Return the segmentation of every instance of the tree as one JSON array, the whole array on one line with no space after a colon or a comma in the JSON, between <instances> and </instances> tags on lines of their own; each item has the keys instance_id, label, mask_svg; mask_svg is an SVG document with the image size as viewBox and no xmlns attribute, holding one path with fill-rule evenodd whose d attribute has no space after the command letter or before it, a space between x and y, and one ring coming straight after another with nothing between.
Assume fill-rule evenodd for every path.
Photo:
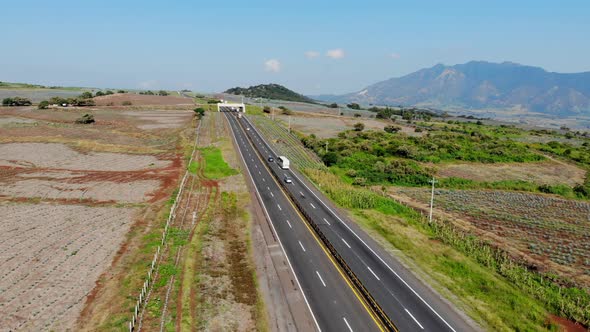
<instances>
[{"instance_id":1,"label":"tree","mask_svg":"<svg viewBox=\"0 0 590 332\"><path fill-rule=\"evenodd\" d=\"M360 118L361 116L362 115L358 113L354 113L354 117L356 118Z\"/></svg>"},{"instance_id":2,"label":"tree","mask_svg":"<svg viewBox=\"0 0 590 332\"><path fill-rule=\"evenodd\" d=\"M38 109L47 109L49 105L49 102L45 100L41 101L38 105Z\"/></svg>"},{"instance_id":3,"label":"tree","mask_svg":"<svg viewBox=\"0 0 590 332\"><path fill-rule=\"evenodd\" d=\"M333 103L328 106L331 108L338 108L338 104L337 103Z\"/></svg>"},{"instance_id":4,"label":"tree","mask_svg":"<svg viewBox=\"0 0 590 332\"><path fill-rule=\"evenodd\" d=\"M11 98L4 98L2 102L3 107L4 106L30 106L33 104L32 103L29 99L20 97L13 97Z\"/></svg>"},{"instance_id":5,"label":"tree","mask_svg":"<svg viewBox=\"0 0 590 332\"><path fill-rule=\"evenodd\" d=\"M93 96L91 92L87 91L83 92L79 97L81 99L88 99L93 98Z\"/></svg>"},{"instance_id":6,"label":"tree","mask_svg":"<svg viewBox=\"0 0 590 332\"><path fill-rule=\"evenodd\" d=\"M49 104L54 105L61 105L68 102L67 101L67 100L61 97L57 96L53 97L52 96L49 100Z\"/></svg>"},{"instance_id":7,"label":"tree","mask_svg":"<svg viewBox=\"0 0 590 332\"><path fill-rule=\"evenodd\" d=\"M110 90L106 90L108 91L104 92L105 95L110 95L114 94L114 92Z\"/></svg>"},{"instance_id":8,"label":"tree","mask_svg":"<svg viewBox=\"0 0 590 332\"><path fill-rule=\"evenodd\" d=\"M90 124L95 122L93 115L89 114L85 114L80 118L78 118L75 122L78 124Z\"/></svg>"},{"instance_id":9,"label":"tree","mask_svg":"<svg viewBox=\"0 0 590 332\"><path fill-rule=\"evenodd\" d=\"M285 115L292 115L293 113L292 111L286 108L285 108L282 110L282 114Z\"/></svg>"},{"instance_id":10,"label":"tree","mask_svg":"<svg viewBox=\"0 0 590 332\"><path fill-rule=\"evenodd\" d=\"M124 90L118 90L117 93L126 93L126 91Z\"/></svg>"},{"instance_id":11,"label":"tree","mask_svg":"<svg viewBox=\"0 0 590 332\"><path fill-rule=\"evenodd\" d=\"M361 109L360 105L357 103L349 103L351 104L347 104L347 107L352 109L359 110Z\"/></svg>"},{"instance_id":12,"label":"tree","mask_svg":"<svg viewBox=\"0 0 590 332\"><path fill-rule=\"evenodd\" d=\"M268 106L264 106L263 108L263 112L266 113L271 113L271 108Z\"/></svg>"},{"instance_id":13,"label":"tree","mask_svg":"<svg viewBox=\"0 0 590 332\"><path fill-rule=\"evenodd\" d=\"M327 167L328 165L328 167L337 163L338 161L338 155L334 152L331 151L323 155L322 160Z\"/></svg>"},{"instance_id":14,"label":"tree","mask_svg":"<svg viewBox=\"0 0 590 332\"><path fill-rule=\"evenodd\" d=\"M353 126L355 131L360 131L364 130L365 126L364 124L359 122L359 123L354 124L354 126Z\"/></svg>"},{"instance_id":15,"label":"tree","mask_svg":"<svg viewBox=\"0 0 590 332\"><path fill-rule=\"evenodd\" d=\"M198 119L201 119L205 114L205 109L201 107L197 108L196 108L192 111L194 111Z\"/></svg>"},{"instance_id":16,"label":"tree","mask_svg":"<svg viewBox=\"0 0 590 332\"><path fill-rule=\"evenodd\" d=\"M168 92L164 90L160 90L159 92L158 90L158 95L163 96L167 96L168 94Z\"/></svg>"},{"instance_id":17,"label":"tree","mask_svg":"<svg viewBox=\"0 0 590 332\"><path fill-rule=\"evenodd\" d=\"M395 133L399 132L402 128L398 126L393 125L389 125L384 127L384 131L390 133Z\"/></svg>"},{"instance_id":18,"label":"tree","mask_svg":"<svg viewBox=\"0 0 590 332\"><path fill-rule=\"evenodd\" d=\"M106 94L101 91L97 91L95 94L96 97L104 96Z\"/></svg>"}]
</instances>

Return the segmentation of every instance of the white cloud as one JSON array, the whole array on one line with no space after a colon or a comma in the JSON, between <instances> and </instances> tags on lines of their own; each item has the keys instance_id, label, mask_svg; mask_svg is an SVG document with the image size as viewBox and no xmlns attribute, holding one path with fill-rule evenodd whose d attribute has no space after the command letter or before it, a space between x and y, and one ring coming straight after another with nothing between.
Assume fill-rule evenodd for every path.
<instances>
[{"instance_id":1,"label":"white cloud","mask_svg":"<svg viewBox=\"0 0 590 332\"><path fill-rule=\"evenodd\" d=\"M309 59L315 58L319 56L320 54L319 52L315 51L307 51L306 53L305 51L305 56Z\"/></svg>"},{"instance_id":2,"label":"white cloud","mask_svg":"<svg viewBox=\"0 0 590 332\"><path fill-rule=\"evenodd\" d=\"M341 49L332 49L334 50L329 50L326 52L326 56L331 58L334 59L340 59L344 57L345 55L344 51Z\"/></svg>"},{"instance_id":3,"label":"white cloud","mask_svg":"<svg viewBox=\"0 0 590 332\"><path fill-rule=\"evenodd\" d=\"M389 54L389 57L392 59L399 59L400 57L401 56L397 53L393 53Z\"/></svg>"},{"instance_id":4,"label":"white cloud","mask_svg":"<svg viewBox=\"0 0 590 332\"><path fill-rule=\"evenodd\" d=\"M266 71L278 73L281 69L281 63L276 59L269 59L264 62L265 70Z\"/></svg>"}]
</instances>

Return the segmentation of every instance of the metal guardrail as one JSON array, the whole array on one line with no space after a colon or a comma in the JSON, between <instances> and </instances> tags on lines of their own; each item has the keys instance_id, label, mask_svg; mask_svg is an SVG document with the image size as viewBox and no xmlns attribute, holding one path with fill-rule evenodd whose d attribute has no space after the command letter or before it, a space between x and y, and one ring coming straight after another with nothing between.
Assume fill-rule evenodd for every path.
<instances>
[{"instance_id":1,"label":"metal guardrail","mask_svg":"<svg viewBox=\"0 0 590 332\"><path fill-rule=\"evenodd\" d=\"M281 179L281 175L277 173L277 171L271 168L271 171L291 200L295 205L299 211L304 217L305 221L310 225L316 234L345 273L349 279L360 293L373 312L375 313L383 325L387 330L397 332L399 331L395 325L359 279L329 240L322 232L318 225L303 207L296 197L291 192L285 183ZM252 133L252 131L244 131L251 143L256 147L248 132ZM261 151L256 148L256 152L264 158ZM246 121L252 126L252 125L247 119ZM238 119L238 124L241 124ZM259 138L264 140L262 137ZM256 134L260 136L257 132Z\"/></svg>"}]
</instances>

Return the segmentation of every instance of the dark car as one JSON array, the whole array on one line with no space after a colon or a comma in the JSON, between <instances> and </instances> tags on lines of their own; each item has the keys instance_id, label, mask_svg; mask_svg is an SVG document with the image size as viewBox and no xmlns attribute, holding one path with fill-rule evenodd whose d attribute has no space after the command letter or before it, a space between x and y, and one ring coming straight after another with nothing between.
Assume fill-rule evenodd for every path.
<instances>
[{"instance_id":1,"label":"dark car","mask_svg":"<svg viewBox=\"0 0 590 332\"><path fill-rule=\"evenodd\" d=\"M269 156L268 159L269 162L274 162L274 158L271 156Z\"/></svg>"}]
</instances>

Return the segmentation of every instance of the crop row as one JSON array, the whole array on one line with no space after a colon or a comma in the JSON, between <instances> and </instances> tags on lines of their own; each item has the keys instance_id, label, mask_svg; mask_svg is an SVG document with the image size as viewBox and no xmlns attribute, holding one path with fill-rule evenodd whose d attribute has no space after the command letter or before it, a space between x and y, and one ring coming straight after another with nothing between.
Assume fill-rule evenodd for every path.
<instances>
[{"instance_id":1,"label":"crop row","mask_svg":"<svg viewBox=\"0 0 590 332\"><path fill-rule=\"evenodd\" d=\"M471 222L479 228L493 233L517 244L518 248L542 259L548 259L561 265L579 268L581 273L590 275L590 204L586 202L570 201L543 195L496 191L435 190L435 205L452 212L456 212L470 217ZM429 197L429 190L404 188L398 191L427 204Z\"/></svg>"},{"instance_id":2,"label":"crop row","mask_svg":"<svg viewBox=\"0 0 590 332\"><path fill-rule=\"evenodd\" d=\"M286 156L294 163L297 168L302 169L308 168L317 169L325 168L323 164L318 158L318 157L306 150L299 139L292 133L278 123L263 116L252 115L247 117L256 125L256 127L276 151Z\"/></svg>"}]
</instances>

